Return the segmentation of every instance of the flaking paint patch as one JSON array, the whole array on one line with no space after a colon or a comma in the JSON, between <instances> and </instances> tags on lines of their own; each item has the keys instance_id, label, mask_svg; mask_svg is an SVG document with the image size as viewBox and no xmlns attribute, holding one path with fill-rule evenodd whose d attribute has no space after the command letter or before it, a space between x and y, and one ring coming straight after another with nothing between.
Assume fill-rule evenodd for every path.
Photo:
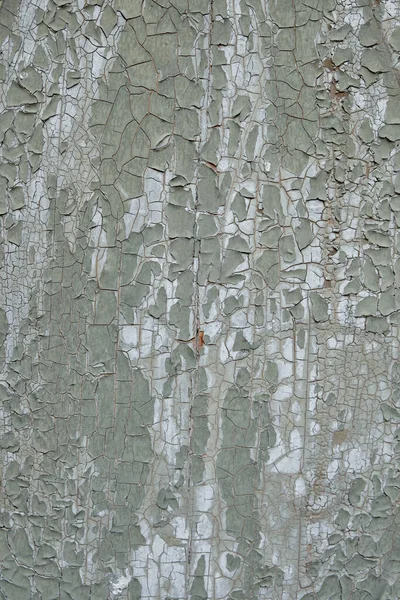
<instances>
[{"instance_id":1,"label":"flaking paint patch","mask_svg":"<svg viewBox=\"0 0 400 600\"><path fill-rule=\"evenodd\" d=\"M2 420L4 532L11 554L0 587L6 598L193 598L296 600L347 596L397 598L396 471L398 448L398 362L397 167L398 126L391 102L398 94L396 37L392 32L400 18L396 2L276 2L205 1L193 4L113 1L42 0L34 6L21 1L16 16L9 13L10 3L0 4L6 31L3 93L13 106L4 107L2 234L5 238L4 277L6 355ZM42 89L18 74L32 62L42 75ZM371 535L377 544L370 556L365 537ZM357 481L366 482L358 500ZM391 559L383 541L391 540ZM14 115L26 115L15 126Z\"/></svg>"}]
</instances>

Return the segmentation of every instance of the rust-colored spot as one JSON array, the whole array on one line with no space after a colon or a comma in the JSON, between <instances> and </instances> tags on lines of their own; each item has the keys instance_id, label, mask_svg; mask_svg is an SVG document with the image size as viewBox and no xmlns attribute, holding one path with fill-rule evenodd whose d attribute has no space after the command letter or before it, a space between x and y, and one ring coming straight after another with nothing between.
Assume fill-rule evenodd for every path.
<instances>
[{"instance_id":1,"label":"rust-colored spot","mask_svg":"<svg viewBox=\"0 0 400 600\"><path fill-rule=\"evenodd\" d=\"M335 71L337 68L331 58L327 58L327 59L323 61L323 66L331 71Z\"/></svg>"},{"instance_id":2,"label":"rust-colored spot","mask_svg":"<svg viewBox=\"0 0 400 600\"><path fill-rule=\"evenodd\" d=\"M337 90L337 85L336 81L332 81L330 87L330 94L332 99L340 100L348 96L349 95L349 91L341 91Z\"/></svg>"},{"instance_id":3,"label":"rust-colored spot","mask_svg":"<svg viewBox=\"0 0 400 600\"><path fill-rule=\"evenodd\" d=\"M204 331L200 330L198 332L197 341L198 347L201 348L204 344Z\"/></svg>"},{"instance_id":4,"label":"rust-colored spot","mask_svg":"<svg viewBox=\"0 0 400 600\"><path fill-rule=\"evenodd\" d=\"M204 164L214 171L214 173L219 174L220 174L220 172L215 164L208 161L204 161Z\"/></svg>"}]
</instances>

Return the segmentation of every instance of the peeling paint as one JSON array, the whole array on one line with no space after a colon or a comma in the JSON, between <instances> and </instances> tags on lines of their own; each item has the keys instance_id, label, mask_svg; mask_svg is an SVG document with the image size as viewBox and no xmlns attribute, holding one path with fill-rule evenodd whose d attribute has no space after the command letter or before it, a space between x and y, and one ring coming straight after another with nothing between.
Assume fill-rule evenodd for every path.
<instances>
[{"instance_id":1,"label":"peeling paint","mask_svg":"<svg viewBox=\"0 0 400 600\"><path fill-rule=\"evenodd\" d=\"M3 0L0 4L0 131L1 311L1 454L0 595L8 600L109 599L341 600L397 599L400 541L398 530L399 381L400 268L399 253L400 83L397 66L400 48L400 8L395 1L359 0L159 0Z\"/></svg>"}]
</instances>

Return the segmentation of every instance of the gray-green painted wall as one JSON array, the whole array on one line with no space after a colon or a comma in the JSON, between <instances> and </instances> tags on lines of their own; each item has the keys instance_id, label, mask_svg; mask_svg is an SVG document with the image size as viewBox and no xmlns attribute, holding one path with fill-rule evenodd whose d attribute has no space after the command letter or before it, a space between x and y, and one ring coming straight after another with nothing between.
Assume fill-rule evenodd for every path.
<instances>
[{"instance_id":1,"label":"gray-green painted wall","mask_svg":"<svg viewBox=\"0 0 400 600\"><path fill-rule=\"evenodd\" d=\"M0 11L0 215L2 244L0 296L1 377L0 600L398 600L400 593L400 232L400 2L387 0L2 0Z\"/></svg>"}]
</instances>

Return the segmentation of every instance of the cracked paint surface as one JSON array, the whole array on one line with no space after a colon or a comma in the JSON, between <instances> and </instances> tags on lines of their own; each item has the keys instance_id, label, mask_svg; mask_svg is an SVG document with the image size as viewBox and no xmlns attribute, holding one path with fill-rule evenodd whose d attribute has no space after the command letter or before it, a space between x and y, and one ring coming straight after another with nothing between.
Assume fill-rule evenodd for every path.
<instances>
[{"instance_id":1,"label":"cracked paint surface","mask_svg":"<svg viewBox=\"0 0 400 600\"><path fill-rule=\"evenodd\" d=\"M1 375L0 600L37 600L398 600L400 581L400 370L399 355L400 291L400 4L395 0L1 0L0 5L0 213L2 244L0 297Z\"/></svg>"}]
</instances>

